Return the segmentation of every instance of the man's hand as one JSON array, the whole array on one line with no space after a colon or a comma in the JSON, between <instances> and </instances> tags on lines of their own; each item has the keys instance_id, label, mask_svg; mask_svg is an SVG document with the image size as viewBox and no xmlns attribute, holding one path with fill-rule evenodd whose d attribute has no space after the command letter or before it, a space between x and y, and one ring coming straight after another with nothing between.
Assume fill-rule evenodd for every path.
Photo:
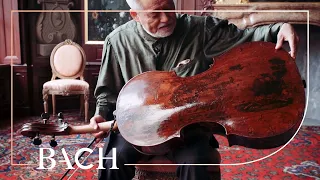
<instances>
[{"instance_id":1,"label":"man's hand","mask_svg":"<svg viewBox=\"0 0 320 180\"><path fill-rule=\"evenodd\" d=\"M105 122L107 121L103 118L103 117L99 115L97 115L93 116L90 120L90 124L88 125L91 125L95 130L99 130L99 128L98 123ZM108 132L103 131L99 131L101 132L95 133L92 135L97 138L96 141L97 142L98 142L102 139L106 137Z\"/></svg>"},{"instance_id":2,"label":"man's hand","mask_svg":"<svg viewBox=\"0 0 320 180\"><path fill-rule=\"evenodd\" d=\"M277 38L277 43L275 49L280 49L282 46L284 41L288 41L290 49L290 56L295 59L296 57L297 51L297 47L299 40L299 38L292 25L287 23L284 23L281 27L278 33Z\"/></svg>"}]
</instances>

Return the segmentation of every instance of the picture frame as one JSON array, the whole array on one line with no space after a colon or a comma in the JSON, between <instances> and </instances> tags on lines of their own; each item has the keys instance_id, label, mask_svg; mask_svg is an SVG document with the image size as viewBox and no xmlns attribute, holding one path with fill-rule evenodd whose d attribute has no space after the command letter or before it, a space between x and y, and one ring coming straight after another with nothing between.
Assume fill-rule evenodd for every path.
<instances>
[{"instance_id":1,"label":"picture frame","mask_svg":"<svg viewBox=\"0 0 320 180\"><path fill-rule=\"evenodd\" d=\"M109 34L116 28L121 25L124 24L132 19L129 13L130 8L126 2L126 0L85 0L85 13L84 17L85 21L85 44L103 44L106 37Z\"/></svg>"}]
</instances>

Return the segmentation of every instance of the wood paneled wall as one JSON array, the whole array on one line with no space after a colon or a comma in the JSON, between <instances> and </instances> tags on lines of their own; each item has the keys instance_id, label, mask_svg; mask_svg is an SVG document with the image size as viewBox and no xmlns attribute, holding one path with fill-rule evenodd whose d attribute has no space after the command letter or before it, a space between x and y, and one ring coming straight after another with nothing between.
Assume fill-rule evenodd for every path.
<instances>
[{"instance_id":1,"label":"wood paneled wall","mask_svg":"<svg viewBox=\"0 0 320 180\"><path fill-rule=\"evenodd\" d=\"M2 120L7 118L10 117L11 101L11 85L10 70L10 66L8 65L0 65L0 100L0 122L3 123Z\"/></svg>"}]
</instances>

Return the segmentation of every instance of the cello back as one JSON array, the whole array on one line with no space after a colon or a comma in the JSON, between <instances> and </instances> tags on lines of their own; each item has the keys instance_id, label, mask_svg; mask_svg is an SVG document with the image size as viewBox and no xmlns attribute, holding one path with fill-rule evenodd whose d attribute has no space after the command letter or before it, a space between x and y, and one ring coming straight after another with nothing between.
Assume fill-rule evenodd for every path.
<instances>
[{"instance_id":1,"label":"cello back","mask_svg":"<svg viewBox=\"0 0 320 180\"><path fill-rule=\"evenodd\" d=\"M180 136L180 132L185 126L196 123L213 123L221 125L224 129L230 145L240 145L257 148L265 148L278 146L288 141L297 130L302 120L305 107L305 92L299 72L294 61L285 50L275 50L275 44L264 42L252 42L240 45L215 58L214 65L208 70L195 76L182 78L177 76L174 72L163 72L157 71L144 73L134 77L125 85L119 94L116 109L117 124L122 135L127 141L136 146L156 146Z\"/></svg>"}]
</instances>

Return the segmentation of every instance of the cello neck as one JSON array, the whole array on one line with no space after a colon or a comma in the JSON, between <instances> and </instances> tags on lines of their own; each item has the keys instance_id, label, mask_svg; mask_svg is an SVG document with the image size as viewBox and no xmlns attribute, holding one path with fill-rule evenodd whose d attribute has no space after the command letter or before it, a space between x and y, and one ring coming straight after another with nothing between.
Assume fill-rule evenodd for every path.
<instances>
[{"instance_id":1,"label":"cello neck","mask_svg":"<svg viewBox=\"0 0 320 180\"><path fill-rule=\"evenodd\" d=\"M95 129L90 125L89 124L83 125L69 125L69 134L80 134L93 133L97 133L101 131L102 131L108 132L110 130L112 122L114 121L108 121L106 122L98 123L98 127L99 128ZM112 130L114 130L118 129L117 124L116 122Z\"/></svg>"}]
</instances>

